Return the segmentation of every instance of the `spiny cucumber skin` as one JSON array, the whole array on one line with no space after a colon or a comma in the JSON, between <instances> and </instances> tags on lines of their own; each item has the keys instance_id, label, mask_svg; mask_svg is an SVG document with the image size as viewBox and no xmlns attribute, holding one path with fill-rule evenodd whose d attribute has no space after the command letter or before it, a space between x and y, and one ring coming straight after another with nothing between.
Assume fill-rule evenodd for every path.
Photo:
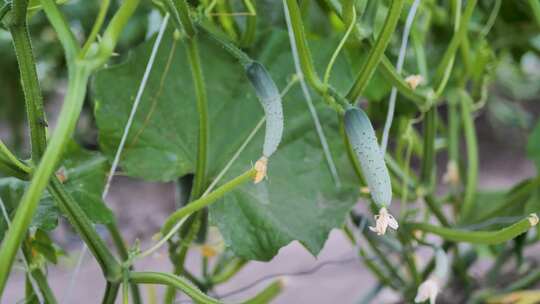
<instances>
[{"instance_id":1,"label":"spiny cucumber skin","mask_svg":"<svg viewBox=\"0 0 540 304\"><path fill-rule=\"evenodd\" d=\"M380 148L378 144L375 132L367 115L360 108L352 107L345 112L345 129L350 143L360 163L360 165L370 191L372 198L376 204L382 207L390 206L392 198L392 193L390 177Z\"/></svg>"},{"instance_id":2,"label":"spiny cucumber skin","mask_svg":"<svg viewBox=\"0 0 540 304\"><path fill-rule=\"evenodd\" d=\"M266 130L263 148L263 156L269 158L277 149L281 141L284 127L284 119L281 96L277 87L269 74L262 64L257 62L253 62L246 67L246 73L248 78L255 90L257 96L260 101L265 113L266 121Z\"/></svg>"}]
</instances>

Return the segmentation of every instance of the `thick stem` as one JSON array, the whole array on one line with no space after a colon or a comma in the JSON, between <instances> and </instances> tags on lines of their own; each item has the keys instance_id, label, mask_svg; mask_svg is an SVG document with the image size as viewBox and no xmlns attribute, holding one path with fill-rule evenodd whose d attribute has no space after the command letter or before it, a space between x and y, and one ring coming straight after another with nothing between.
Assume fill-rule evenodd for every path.
<instances>
[{"instance_id":1,"label":"thick stem","mask_svg":"<svg viewBox=\"0 0 540 304\"><path fill-rule=\"evenodd\" d=\"M97 260L106 278L111 281L117 281L121 276L121 267L108 248L107 244L103 241L93 226L90 220L81 208L65 190L55 176L53 178L48 189L60 208L83 240Z\"/></svg>"},{"instance_id":2,"label":"thick stem","mask_svg":"<svg viewBox=\"0 0 540 304\"><path fill-rule=\"evenodd\" d=\"M64 149L73 132L81 110L86 91L86 87L89 75L89 71L87 67L83 65L75 68L70 74L67 94L59 118L59 123L41 160L34 174L31 182L24 194L18 208L11 227L7 232L0 248L0 279L0 292L4 289L17 249L20 245L23 237L26 232L37 207L38 202L54 171Z\"/></svg>"},{"instance_id":3,"label":"thick stem","mask_svg":"<svg viewBox=\"0 0 540 304\"><path fill-rule=\"evenodd\" d=\"M35 164L39 163L39 159L44 152L46 144L46 132L44 126L46 126L46 120L43 108L43 100L36 69L29 33L25 22L24 24L11 27L10 31L13 39L13 43L17 57L22 85L30 132L32 155L32 159Z\"/></svg>"},{"instance_id":4,"label":"thick stem","mask_svg":"<svg viewBox=\"0 0 540 304\"><path fill-rule=\"evenodd\" d=\"M107 282L107 283L104 295L102 300L102 304L114 304L116 301L120 287L121 283L113 283Z\"/></svg>"}]
</instances>

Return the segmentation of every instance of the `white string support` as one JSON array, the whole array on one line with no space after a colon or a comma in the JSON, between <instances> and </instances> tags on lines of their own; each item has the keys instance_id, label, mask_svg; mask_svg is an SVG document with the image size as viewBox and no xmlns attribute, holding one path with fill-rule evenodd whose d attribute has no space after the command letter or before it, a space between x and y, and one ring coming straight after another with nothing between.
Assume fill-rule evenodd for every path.
<instances>
[{"instance_id":1,"label":"white string support","mask_svg":"<svg viewBox=\"0 0 540 304\"><path fill-rule=\"evenodd\" d=\"M112 165L110 169L104 189L102 193L102 198L104 202L108 194L110 187L112 181L119 163L120 157L123 150L132 124L150 75L163 37L169 20L169 14L167 13L163 19L157 36L155 41L139 87L126 124L124 128L123 134L115 155ZM88 251L88 249L85 243L83 243L76 267L74 270L70 280L69 286L65 293L62 303L69 303L73 287L82 266L85 257Z\"/></svg>"},{"instance_id":2,"label":"white string support","mask_svg":"<svg viewBox=\"0 0 540 304\"><path fill-rule=\"evenodd\" d=\"M331 174L337 187L340 188L341 184L333 158L328 145L326 137L323 130L317 113L312 101L312 99L301 68L296 43L294 39L292 26L289 11L285 1L283 0L283 4L290 42L296 73L298 75L307 106L311 115L328 165Z\"/></svg>"},{"instance_id":3,"label":"white string support","mask_svg":"<svg viewBox=\"0 0 540 304\"><path fill-rule=\"evenodd\" d=\"M409 11L407 17L402 37L402 40L397 63L396 70L399 75L402 71L404 62L408 44L408 40L410 32L418 7L420 3L420 0L415 0L411 6ZM393 85L391 92L389 100L389 106L385 123L381 143L381 152L385 156L387 147L389 134L394 116L396 99L397 97L397 88Z\"/></svg>"}]
</instances>

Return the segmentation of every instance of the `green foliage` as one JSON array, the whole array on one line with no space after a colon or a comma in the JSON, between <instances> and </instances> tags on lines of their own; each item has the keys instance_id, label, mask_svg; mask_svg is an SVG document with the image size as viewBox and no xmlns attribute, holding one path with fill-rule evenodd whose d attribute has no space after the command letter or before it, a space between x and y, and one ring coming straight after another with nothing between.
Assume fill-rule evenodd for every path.
<instances>
[{"instance_id":1,"label":"green foliage","mask_svg":"<svg viewBox=\"0 0 540 304\"><path fill-rule=\"evenodd\" d=\"M224 197L224 202L211 207L211 214L228 243L236 253L245 258L269 260L280 248L293 240L298 240L314 254L318 253L325 241L330 229L341 226L347 212L354 201L354 180L349 180L343 190L335 190L309 115L303 102L300 87L294 86L284 98L286 132L280 149L270 161L268 181L260 185L246 185ZM186 53L181 41L175 41L169 33L164 39L131 131L120 164L128 175L149 180L167 181L195 172L197 113L194 103L193 83L189 74L176 72L187 68ZM241 66L225 53L212 41L203 40L200 44L208 89L210 115L208 172L210 177L215 177L253 129L263 114L253 89L248 82ZM134 95L152 44L151 40L134 52L126 62L100 71L95 78L95 112L103 151L112 158L127 120ZM271 36L264 39L273 43L265 45L254 57L264 62L280 88L285 88L294 71L286 34L276 30ZM319 102L319 107L325 122L325 130L329 138L333 138L334 155L342 155L340 169L350 176L346 169L346 154L337 130L337 118ZM228 177L236 176L255 162L260 155L263 135L260 131L229 172ZM317 47L316 60L328 60L332 45L315 43ZM336 66L336 73L343 75L351 74L343 58ZM344 89L343 83L335 83L336 87Z\"/></svg>"},{"instance_id":2,"label":"green foliage","mask_svg":"<svg viewBox=\"0 0 540 304\"><path fill-rule=\"evenodd\" d=\"M108 167L106 160L103 156L95 152L86 151L74 143L70 143L66 151L66 155L58 173L64 176L66 189L75 199L93 223L100 224L107 224L113 221L114 217L110 209L106 207L101 197L101 192L103 191L106 171ZM38 209L32 220L31 228L37 228L49 231L56 228L60 211L49 193L45 192L41 198ZM0 179L0 197L4 203L9 214L13 215L24 192L27 187L28 183L17 179L8 177ZM3 238L6 227L3 216L0 221L0 239Z\"/></svg>"},{"instance_id":3,"label":"green foliage","mask_svg":"<svg viewBox=\"0 0 540 304\"><path fill-rule=\"evenodd\" d=\"M125 302L142 303L137 284L167 284L165 303L173 303L177 288L199 303L221 303L210 295L216 286L232 278L250 260L270 261L284 245L296 240L315 256L319 253L332 229L342 229L380 284L401 295L405 303L431 296L421 293L456 285L471 302L491 301L505 294L516 294L540 280L540 271L532 269L524 252L539 239L536 226L540 209L540 177L531 175L507 189L494 191L480 188L481 164L487 152L482 145L486 121L504 146L526 147L526 154L540 171L540 130L536 106L540 89L540 6L537 1L331 0L309 1L156 0L94 1L14 0L0 5L0 99L1 127L9 126L0 154L0 195L12 222L11 227L0 217L0 296L6 285L15 257L22 251L28 276L27 299L40 294L48 304L57 302L44 273L63 253L48 233L56 229L60 210L87 245L107 280L102 303L114 303L122 284ZM152 182L177 182L187 193L181 207L164 221L157 243L144 251L123 241L113 213L104 203L111 177L106 175L111 166L129 178ZM265 125L276 130L260 131L265 114L242 65L259 61L272 79L264 79L282 91L284 120ZM378 142L371 142L370 153L382 162L371 168L363 152L356 155L352 148L364 144L345 131L344 113L351 105L365 109L365 123L374 126L376 139L384 128L391 131L386 155L379 155ZM377 194L369 177L378 175L385 162L389 170L389 190L402 212L382 208L372 221L372 214L353 210L353 204L362 199L377 213L368 193ZM134 262L150 255L168 244L174 274L134 271ZM51 99L65 77L68 87L54 128L48 129L42 98ZM194 240L204 243L200 275L185 269L185 257ZM284 134L275 154L272 145L266 162L260 162L264 138L284 126ZM283 288L278 280L244 303L267 303ZM413 3L419 4L411 30L409 47L402 45L403 27ZM472 277L469 270L480 260L477 256L496 258L489 271ZM495 281L515 258L516 265L511 274L520 277L505 287ZM93 225L104 224L119 252L118 259ZM223 253L212 247L212 225L218 228L226 246ZM385 119L395 114L386 101L393 87L398 91L394 126ZM416 263L416 254L427 247L434 253L430 263ZM161 20L171 20L158 46L155 33ZM26 145L24 122L28 120L30 145ZM403 71L393 65L398 57L404 59ZM446 154L449 159L446 170L439 165ZM399 228L383 237L387 227ZM130 125L133 106L139 105ZM82 113L87 123L77 125ZM314 107L305 106L312 95ZM121 139L129 126L125 145ZM82 149L76 141L95 150ZM153 48L159 47L153 63ZM217 254L217 263L208 263Z\"/></svg>"}]
</instances>

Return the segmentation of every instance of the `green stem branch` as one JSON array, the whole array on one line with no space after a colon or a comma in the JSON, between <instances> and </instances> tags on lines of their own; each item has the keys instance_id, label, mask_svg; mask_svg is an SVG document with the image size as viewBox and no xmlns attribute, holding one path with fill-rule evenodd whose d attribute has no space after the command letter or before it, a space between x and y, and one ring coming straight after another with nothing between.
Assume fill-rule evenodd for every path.
<instances>
[{"instance_id":1,"label":"green stem branch","mask_svg":"<svg viewBox=\"0 0 540 304\"><path fill-rule=\"evenodd\" d=\"M190 203L184 207L178 210L169 216L166 220L161 231L162 235L166 235L175 224L187 216L197 211L198 211L214 202L239 186L249 181L254 177L256 173L256 169L250 169L239 176L226 183L212 192L205 196Z\"/></svg>"},{"instance_id":2,"label":"green stem branch","mask_svg":"<svg viewBox=\"0 0 540 304\"><path fill-rule=\"evenodd\" d=\"M59 123L41 160L34 174L31 182L24 194L18 208L11 227L7 232L0 248L0 279L0 292L4 288L17 250L36 210L39 200L53 173L64 149L73 132L81 110L85 95L89 72L88 68L84 66L77 66L70 74L70 80L68 86L67 94L59 118Z\"/></svg>"},{"instance_id":3,"label":"green stem branch","mask_svg":"<svg viewBox=\"0 0 540 304\"><path fill-rule=\"evenodd\" d=\"M347 99L352 102L356 101L367 86L384 54L385 50L387 47L398 23L401 12L404 2L404 0L393 0L389 9L385 22L375 43L369 54L367 59L350 90L347 95Z\"/></svg>"},{"instance_id":4,"label":"green stem branch","mask_svg":"<svg viewBox=\"0 0 540 304\"><path fill-rule=\"evenodd\" d=\"M412 231L417 230L437 235L445 240L450 241L480 244L498 244L512 239L525 232L535 225L538 220L537 216L533 214L512 225L497 231L476 231L455 229L437 226L425 223L407 223L406 227Z\"/></svg>"}]
</instances>

